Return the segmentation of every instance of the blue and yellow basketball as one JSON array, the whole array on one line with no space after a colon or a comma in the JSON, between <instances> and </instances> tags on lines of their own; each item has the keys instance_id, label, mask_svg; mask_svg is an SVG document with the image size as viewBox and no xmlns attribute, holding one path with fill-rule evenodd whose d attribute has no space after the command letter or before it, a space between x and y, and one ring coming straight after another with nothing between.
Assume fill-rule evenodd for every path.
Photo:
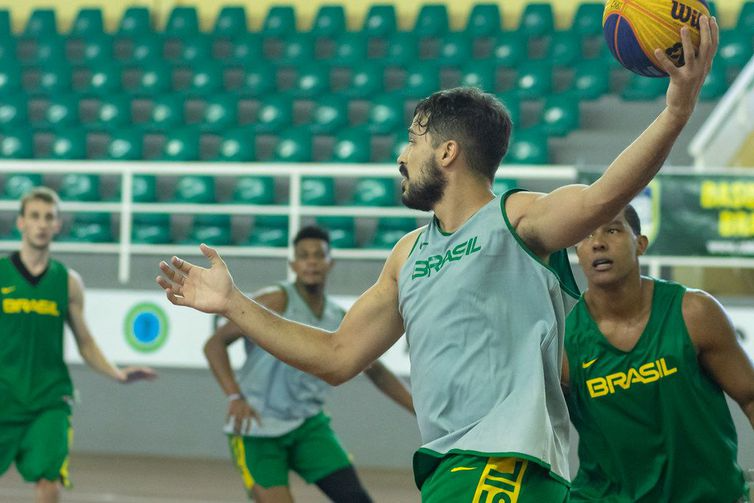
<instances>
[{"instance_id":1,"label":"blue and yellow basketball","mask_svg":"<svg viewBox=\"0 0 754 503\"><path fill-rule=\"evenodd\" d=\"M677 66L682 66L684 61L680 32L681 27L688 26L694 46L698 47L700 41L699 20L701 15L709 16L709 9L705 0L607 0L603 17L603 32L610 51L622 65L633 72L650 77L666 77L666 73L659 64L654 54L656 48L662 49Z\"/></svg>"}]
</instances>

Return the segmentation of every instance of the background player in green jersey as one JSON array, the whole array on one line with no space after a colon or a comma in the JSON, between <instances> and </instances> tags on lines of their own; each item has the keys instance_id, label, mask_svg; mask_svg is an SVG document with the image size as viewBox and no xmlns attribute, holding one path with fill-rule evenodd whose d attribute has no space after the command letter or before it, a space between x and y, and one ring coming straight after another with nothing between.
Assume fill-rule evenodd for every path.
<instances>
[{"instance_id":1,"label":"background player in green jersey","mask_svg":"<svg viewBox=\"0 0 754 503\"><path fill-rule=\"evenodd\" d=\"M372 501L361 484L348 456L329 424L329 418L322 412L323 402L331 387L322 380L287 365L245 338L247 361L234 377L226 347L244 336L239 328L231 322L221 325L205 345L205 354L218 381L229 400L227 428L232 454L249 493L260 503L284 503L293 501L288 482L289 471L294 470L309 483L314 483L335 503L355 503ZM289 264L295 275L295 281L266 289L253 297L256 302L289 319L328 330L336 330L346 312L325 294L326 279L333 265L328 232L310 225L301 229L293 240L293 259ZM376 362L364 372L382 392L413 413L412 399L403 383L380 362Z\"/></svg>"},{"instance_id":2,"label":"background player in green jersey","mask_svg":"<svg viewBox=\"0 0 754 503\"><path fill-rule=\"evenodd\" d=\"M204 245L200 248L211 264L209 270L174 257L169 264L162 261L157 281L172 303L226 316L257 344L287 363L337 385L364 370L406 332L411 361L411 390L423 444L415 457L414 472L425 503L508 501L520 503L565 501L568 496L568 413L560 385L565 317L571 304L553 267L563 248L576 244L628 204L656 174L692 113L717 47L717 24L704 16L700 18L701 45L695 52L687 29L681 31L686 64L678 68L660 51L655 52L670 76L665 109L592 185L568 185L550 193L512 192L503 199L494 195L491 184L507 149L512 122L502 104L493 97L470 87L440 91L419 102L409 132L409 143L398 158L404 205L435 212L429 226L409 233L394 246L376 283L355 302L336 331L331 332L287 321L242 294L216 251Z\"/></svg>"},{"instance_id":3,"label":"background player in green jersey","mask_svg":"<svg viewBox=\"0 0 754 503\"><path fill-rule=\"evenodd\" d=\"M723 391L736 400L754 427L754 367L736 339L735 330L721 305L709 294L677 284L640 275L639 256L647 250L648 240L641 232L639 217L630 205L613 220L595 230L576 247L579 261L588 281L588 288L568 318L565 342L567 357L564 367L564 379L571 418L580 436L579 450L580 470L574 481L570 501L598 501L602 503L714 502L729 503L740 501L747 495L742 471L737 464L737 435Z\"/></svg>"},{"instance_id":4,"label":"background player in green jersey","mask_svg":"<svg viewBox=\"0 0 754 503\"><path fill-rule=\"evenodd\" d=\"M35 483L37 503L53 503L59 501L59 486L68 484L68 453L72 434L70 423L73 388L63 356L64 323L70 326L82 358L93 369L121 383L155 378L154 372L147 368L129 368L119 369L108 362L93 339L83 315L84 289L80 275L50 257L50 243L60 230L59 199L54 191L40 186L22 197L17 223L21 236L20 251L0 260L0 374L0 474L4 473L14 461L24 480Z\"/></svg>"}]
</instances>

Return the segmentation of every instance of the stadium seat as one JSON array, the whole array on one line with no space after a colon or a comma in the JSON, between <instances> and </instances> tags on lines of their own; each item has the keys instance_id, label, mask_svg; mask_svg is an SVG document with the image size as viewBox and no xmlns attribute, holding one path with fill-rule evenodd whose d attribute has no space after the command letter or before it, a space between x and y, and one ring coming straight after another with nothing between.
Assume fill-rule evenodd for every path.
<instances>
[{"instance_id":1,"label":"stadium seat","mask_svg":"<svg viewBox=\"0 0 754 503\"><path fill-rule=\"evenodd\" d=\"M243 79L240 87L233 90L242 96L252 98L262 98L274 93L277 88L277 68L268 62L259 61L244 68Z\"/></svg>"},{"instance_id":2,"label":"stadium seat","mask_svg":"<svg viewBox=\"0 0 754 503\"><path fill-rule=\"evenodd\" d=\"M297 67L303 64L311 64L315 59L315 43L313 38L307 33L295 33L295 32L283 38L282 46L282 50L277 60L277 64L286 66Z\"/></svg>"},{"instance_id":3,"label":"stadium seat","mask_svg":"<svg viewBox=\"0 0 754 503\"><path fill-rule=\"evenodd\" d=\"M150 12L147 7L137 6L133 6L125 9L118 26L117 34L121 37L131 37L136 39L145 35L153 32L153 26Z\"/></svg>"},{"instance_id":4,"label":"stadium seat","mask_svg":"<svg viewBox=\"0 0 754 503\"><path fill-rule=\"evenodd\" d=\"M551 3L541 3L533 2L526 4L518 26L519 31L529 37L541 37L549 34L554 31L554 16Z\"/></svg>"},{"instance_id":5,"label":"stadium seat","mask_svg":"<svg viewBox=\"0 0 754 503\"><path fill-rule=\"evenodd\" d=\"M521 112L521 99L514 90L504 91L505 92L496 93L496 97L502 102L508 111L510 117L515 129L520 126Z\"/></svg>"},{"instance_id":6,"label":"stadium seat","mask_svg":"<svg viewBox=\"0 0 754 503\"><path fill-rule=\"evenodd\" d=\"M134 130L121 130L119 131L114 131L111 135L108 142L105 153L104 158L108 160L119 161L139 160L143 158L143 137L140 131Z\"/></svg>"},{"instance_id":7,"label":"stadium seat","mask_svg":"<svg viewBox=\"0 0 754 503\"><path fill-rule=\"evenodd\" d=\"M173 59L176 64L184 66L200 67L212 62L213 56L212 49L213 41L211 37L198 33L180 41L180 49Z\"/></svg>"},{"instance_id":8,"label":"stadium seat","mask_svg":"<svg viewBox=\"0 0 754 503\"><path fill-rule=\"evenodd\" d=\"M156 176L150 175L134 175L132 182L132 201L136 203L149 203L158 201L157 192L157 181Z\"/></svg>"},{"instance_id":9,"label":"stadium seat","mask_svg":"<svg viewBox=\"0 0 754 503\"><path fill-rule=\"evenodd\" d=\"M518 68L516 79L516 88L519 95L522 99L537 99L545 97L551 93L553 85L552 72L552 67L548 62L542 61L533 61L522 64Z\"/></svg>"},{"instance_id":10,"label":"stadium seat","mask_svg":"<svg viewBox=\"0 0 754 503\"><path fill-rule=\"evenodd\" d=\"M297 98L315 99L319 96L330 91L330 71L329 66L315 63L309 63L298 66L296 71L297 75L292 88L289 91L291 95Z\"/></svg>"},{"instance_id":11,"label":"stadium seat","mask_svg":"<svg viewBox=\"0 0 754 503\"><path fill-rule=\"evenodd\" d=\"M0 131L12 131L19 127L25 127L28 122L28 110L27 101L24 95L0 95Z\"/></svg>"},{"instance_id":12,"label":"stadium seat","mask_svg":"<svg viewBox=\"0 0 754 503\"><path fill-rule=\"evenodd\" d=\"M363 178L358 178L354 187L352 204L359 206L375 206L384 207L395 206L397 193L393 178L379 177L365 177Z\"/></svg>"},{"instance_id":13,"label":"stadium seat","mask_svg":"<svg viewBox=\"0 0 754 503\"><path fill-rule=\"evenodd\" d=\"M199 135L196 131L190 130L172 132L167 135L160 155L157 160L166 161L194 161L199 160Z\"/></svg>"},{"instance_id":14,"label":"stadium seat","mask_svg":"<svg viewBox=\"0 0 754 503\"><path fill-rule=\"evenodd\" d=\"M371 101L368 113L366 127L373 134L390 134L405 130L406 126L404 115L404 102L400 97L391 95L384 95Z\"/></svg>"},{"instance_id":15,"label":"stadium seat","mask_svg":"<svg viewBox=\"0 0 754 503\"><path fill-rule=\"evenodd\" d=\"M81 40L82 46L79 53L69 58L72 63L89 68L94 68L103 65L111 64L114 57L112 38L108 36L100 34L101 35L91 35Z\"/></svg>"},{"instance_id":16,"label":"stadium seat","mask_svg":"<svg viewBox=\"0 0 754 503\"><path fill-rule=\"evenodd\" d=\"M18 59L26 66L42 66L51 65L60 66L67 63L67 56L65 52L65 46L64 39L56 35L45 36L34 40L30 51L26 53L22 59Z\"/></svg>"},{"instance_id":17,"label":"stadium seat","mask_svg":"<svg viewBox=\"0 0 754 503\"><path fill-rule=\"evenodd\" d=\"M605 8L604 4L595 2L583 2L577 8L571 26L571 31L580 37L597 37L601 36L603 32L602 27L602 19Z\"/></svg>"},{"instance_id":18,"label":"stadium seat","mask_svg":"<svg viewBox=\"0 0 754 503\"><path fill-rule=\"evenodd\" d=\"M621 92L621 96L624 100L631 101L644 101L653 100L658 98L666 93L668 86L668 78L650 78L632 73L628 82Z\"/></svg>"},{"instance_id":19,"label":"stadium seat","mask_svg":"<svg viewBox=\"0 0 754 503\"><path fill-rule=\"evenodd\" d=\"M260 134L271 133L276 133L289 126L293 120L293 107L292 100L288 97L281 95L267 97L260 105L256 114L256 120L252 127L254 131Z\"/></svg>"},{"instance_id":20,"label":"stadium seat","mask_svg":"<svg viewBox=\"0 0 754 503\"><path fill-rule=\"evenodd\" d=\"M365 17L362 28L362 32L371 37L388 38L395 34L397 27L397 18L394 4L375 4L370 6Z\"/></svg>"},{"instance_id":21,"label":"stadium seat","mask_svg":"<svg viewBox=\"0 0 754 503\"><path fill-rule=\"evenodd\" d=\"M381 159L382 162L389 163L395 163L397 159L405 149L407 147L408 143L407 133L402 132L395 135L390 153L385 159Z\"/></svg>"},{"instance_id":22,"label":"stadium seat","mask_svg":"<svg viewBox=\"0 0 754 503\"><path fill-rule=\"evenodd\" d=\"M743 3L740 9L736 24L736 30L746 33L750 35L754 35L754 1L748 0Z\"/></svg>"},{"instance_id":23,"label":"stadium seat","mask_svg":"<svg viewBox=\"0 0 754 503\"><path fill-rule=\"evenodd\" d=\"M331 160L334 162L351 163L368 163L371 158L371 135L367 130L360 128L352 128L344 131L336 136Z\"/></svg>"},{"instance_id":24,"label":"stadium seat","mask_svg":"<svg viewBox=\"0 0 754 503\"><path fill-rule=\"evenodd\" d=\"M501 195L513 189L518 187L518 181L514 179L506 178L502 178L496 177L493 181L493 193L497 195Z\"/></svg>"},{"instance_id":25,"label":"stadium seat","mask_svg":"<svg viewBox=\"0 0 754 503\"><path fill-rule=\"evenodd\" d=\"M405 32L398 32L386 40L386 47L384 59L385 63L392 66L405 67L416 64L419 59L419 41L413 33Z\"/></svg>"},{"instance_id":26,"label":"stadium seat","mask_svg":"<svg viewBox=\"0 0 754 503\"><path fill-rule=\"evenodd\" d=\"M171 37L183 37L187 38L196 36L199 32L199 20L197 11L195 7L183 6L177 6L172 9L169 15L166 25L164 29L164 34Z\"/></svg>"},{"instance_id":27,"label":"stadium seat","mask_svg":"<svg viewBox=\"0 0 754 503\"><path fill-rule=\"evenodd\" d=\"M147 122L140 124L145 130L159 132L168 132L184 125L184 107L185 101L181 96L174 94L168 94L156 98L152 100L149 118Z\"/></svg>"},{"instance_id":28,"label":"stadium seat","mask_svg":"<svg viewBox=\"0 0 754 503\"><path fill-rule=\"evenodd\" d=\"M497 36L502 28L502 20L500 8L497 4L484 4L481 3L473 5L469 14L465 28L466 35L473 38L492 37Z\"/></svg>"},{"instance_id":29,"label":"stadium seat","mask_svg":"<svg viewBox=\"0 0 754 503\"><path fill-rule=\"evenodd\" d=\"M122 90L122 79L121 68L117 64L111 63L98 65L90 69L87 78L86 83L79 93L85 97L106 97L119 94Z\"/></svg>"},{"instance_id":30,"label":"stadium seat","mask_svg":"<svg viewBox=\"0 0 754 503\"><path fill-rule=\"evenodd\" d=\"M181 90L188 96L193 97L204 97L224 92L224 75L223 68L220 63L213 61L207 61L196 65L192 70L191 78L189 86Z\"/></svg>"},{"instance_id":31,"label":"stadium seat","mask_svg":"<svg viewBox=\"0 0 754 503\"><path fill-rule=\"evenodd\" d=\"M575 63L582 59L582 53L581 40L575 32L562 31L553 33L549 38L545 58L555 67L570 67Z\"/></svg>"},{"instance_id":32,"label":"stadium seat","mask_svg":"<svg viewBox=\"0 0 754 503\"><path fill-rule=\"evenodd\" d=\"M2 133L0 137L0 158L7 159L30 159L34 157L34 144L31 131L20 129L15 131Z\"/></svg>"},{"instance_id":33,"label":"stadium seat","mask_svg":"<svg viewBox=\"0 0 754 503\"><path fill-rule=\"evenodd\" d=\"M51 99L47 105L41 122L33 124L36 127L46 129L54 129L58 130L75 126L79 123L79 102L77 97L69 95L61 95L61 96Z\"/></svg>"},{"instance_id":34,"label":"stadium seat","mask_svg":"<svg viewBox=\"0 0 754 503\"><path fill-rule=\"evenodd\" d=\"M700 100L707 101L718 99L724 94L728 88L725 67L719 64L714 66L714 63L701 88L699 96Z\"/></svg>"},{"instance_id":35,"label":"stadium seat","mask_svg":"<svg viewBox=\"0 0 754 503\"><path fill-rule=\"evenodd\" d=\"M726 68L740 69L752 58L754 40L751 33L736 29L737 30L723 30L720 32L719 47L716 59L718 64L722 64Z\"/></svg>"},{"instance_id":36,"label":"stadium seat","mask_svg":"<svg viewBox=\"0 0 754 503\"><path fill-rule=\"evenodd\" d=\"M460 85L465 86L476 87L486 92L495 92L496 88L496 67L493 61L486 60L474 60L467 62L461 69L461 76Z\"/></svg>"},{"instance_id":37,"label":"stadium seat","mask_svg":"<svg viewBox=\"0 0 754 503\"><path fill-rule=\"evenodd\" d=\"M384 90L384 80L385 70L383 64L376 62L364 62L363 64L355 66L351 69L348 86L341 92L352 99L368 99L380 93Z\"/></svg>"},{"instance_id":38,"label":"stadium seat","mask_svg":"<svg viewBox=\"0 0 754 503\"><path fill-rule=\"evenodd\" d=\"M273 161L278 162L308 162L312 160L313 148L313 143L311 133L305 128L296 128L287 131L279 136L273 152Z\"/></svg>"},{"instance_id":39,"label":"stadium seat","mask_svg":"<svg viewBox=\"0 0 754 503\"><path fill-rule=\"evenodd\" d=\"M263 42L261 37L256 33L242 33L232 40L231 52L227 59L227 62L250 68L259 63L264 57Z\"/></svg>"},{"instance_id":40,"label":"stadium seat","mask_svg":"<svg viewBox=\"0 0 754 503\"><path fill-rule=\"evenodd\" d=\"M357 247L355 232L355 220L351 217L318 217L316 221L318 225L328 230L330 237L330 247L335 248L347 249Z\"/></svg>"},{"instance_id":41,"label":"stadium seat","mask_svg":"<svg viewBox=\"0 0 754 503\"><path fill-rule=\"evenodd\" d=\"M383 217L378 219L377 226L374 234L367 246L368 248L383 249L391 249L404 236L417 228L416 220L412 218L387 218Z\"/></svg>"},{"instance_id":42,"label":"stadium seat","mask_svg":"<svg viewBox=\"0 0 754 503\"><path fill-rule=\"evenodd\" d=\"M67 234L60 238L64 241L87 243L107 243L113 241L113 236L109 213L89 213L76 215Z\"/></svg>"},{"instance_id":43,"label":"stadium seat","mask_svg":"<svg viewBox=\"0 0 754 503\"><path fill-rule=\"evenodd\" d=\"M343 96L336 94L321 97L317 99L310 112L309 125L311 132L315 134L334 134L349 124L348 102Z\"/></svg>"},{"instance_id":44,"label":"stadium seat","mask_svg":"<svg viewBox=\"0 0 754 503\"><path fill-rule=\"evenodd\" d=\"M302 178L301 187L301 204L309 206L331 206L336 204L335 193L335 179L331 177L314 177L308 176Z\"/></svg>"},{"instance_id":45,"label":"stadium seat","mask_svg":"<svg viewBox=\"0 0 754 503\"><path fill-rule=\"evenodd\" d=\"M69 36L85 39L95 37L99 37L105 33L102 12L101 8L80 8L76 16L69 32Z\"/></svg>"},{"instance_id":46,"label":"stadium seat","mask_svg":"<svg viewBox=\"0 0 754 503\"><path fill-rule=\"evenodd\" d=\"M9 38L12 34L11 23L11 19L9 10L5 9L0 9L0 39L4 39Z\"/></svg>"},{"instance_id":47,"label":"stadium seat","mask_svg":"<svg viewBox=\"0 0 754 503\"><path fill-rule=\"evenodd\" d=\"M62 200L67 201L99 201L102 199L100 189L100 177L94 174L70 173L63 176L58 192Z\"/></svg>"},{"instance_id":48,"label":"stadium seat","mask_svg":"<svg viewBox=\"0 0 754 503\"><path fill-rule=\"evenodd\" d=\"M242 204L265 205L275 204L276 200L275 187L275 178L268 176L244 176L237 179L235 185L232 198L232 202Z\"/></svg>"},{"instance_id":49,"label":"stadium seat","mask_svg":"<svg viewBox=\"0 0 754 503\"><path fill-rule=\"evenodd\" d=\"M11 96L20 93L22 89L21 69L15 62L3 60L5 61L0 61L0 96Z\"/></svg>"},{"instance_id":50,"label":"stadium seat","mask_svg":"<svg viewBox=\"0 0 754 503\"><path fill-rule=\"evenodd\" d=\"M293 6L287 5L280 5L270 7L263 23L262 32L265 36L272 37L284 37L297 31L295 11Z\"/></svg>"},{"instance_id":51,"label":"stadium seat","mask_svg":"<svg viewBox=\"0 0 754 503\"><path fill-rule=\"evenodd\" d=\"M42 175L30 173L7 173L4 178L2 199L6 199L19 200L25 194L33 188L42 185Z\"/></svg>"},{"instance_id":52,"label":"stadium seat","mask_svg":"<svg viewBox=\"0 0 754 503\"><path fill-rule=\"evenodd\" d=\"M420 99L426 97L440 89L440 80L439 71L436 66L428 62L423 64L417 64L407 67L404 85L398 92L405 98L410 99Z\"/></svg>"},{"instance_id":53,"label":"stadium seat","mask_svg":"<svg viewBox=\"0 0 754 503\"><path fill-rule=\"evenodd\" d=\"M237 127L238 122L238 99L234 94L228 95L216 95L208 97L204 103L200 127L200 131L217 133Z\"/></svg>"},{"instance_id":54,"label":"stadium seat","mask_svg":"<svg viewBox=\"0 0 754 503\"><path fill-rule=\"evenodd\" d=\"M413 28L413 33L420 37L440 37L445 35L449 29L449 24L447 8L445 4L423 4L420 9Z\"/></svg>"},{"instance_id":55,"label":"stadium seat","mask_svg":"<svg viewBox=\"0 0 754 503\"><path fill-rule=\"evenodd\" d=\"M221 136L217 154L213 160L221 162L251 162L256 160L255 137L254 133L247 128L243 128L224 132Z\"/></svg>"},{"instance_id":56,"label":"stadium seat","mask_svg":"<svg viewBox=\"0 0 754 503\"><path fill-rule=\"evenodd\" d=\"M170 220L170 216L163 214L134 214L133 217L131 241L135 244L167 244L171 243Z\"/></svg>"},{"instance_id":57,"label":"stadium seat","mask_svg":"<svg viewBox=\"0 0 754 503\"><path fill-rule=\"evenodd\" d=\"M55 9L47 8L37 8L32 11L25 25L23 33L24 37L36 39L58 34L56 14Z\"/></svg>"},{"instance_id":58,"label":"stadium seat","mask_svg":"<svg viewBox=\"0 0 754 503\"><path fill-rule=\"evenodd\" d=\"M173 201L179 203L204 204L210 204L215 203L215 183L214 178L210 176L186 175L178 178L173 197Z\"/></svg>"},{"instance_id":59,"label":"stadium seat","mask_svg":"<svg viewBox=\"0 0 754 503\"><path fill-rule=\"evenodd\" d=\"M506 68L515 68L527 59L527 43L525 38L518 33L514 32L503 32L497 36L493 45L491 52L491 58L498 66Z\"/></svg>"},{"instance_id":60,"label":"stadium seat","mask_svg":"<svg viewBox=\"0 0 754 503\"><path fill-rule=\"evenodd\" d=\"M310 32L313 36L332 38L338 37L346 31L346 20L344 7L341 5L322 5L319 8L313 22Z\"/></svg>"},{"instance_id":61,"label":"stadium seat","mask_svg":"<svg viewBox=\"0 0 754 503\"><path fill-rule=\"evenodd\" d=\"M56 65L50 64L40 67L38 71L36 86L31 85L26 88L29 93L34 96L39 96L50 97L64 95L72 92L72 76L70 67L65 63L61 63Z\"/></svg>"},{"instance_id":62,"label":"stadium seat","mask_svg":"<svg viewBox=\"0 0 754 503\"><path fill-rule=\"evenodd\" d=\"M267 247L288 247L288 217L280 215L259 215L254 217L254 226L247 240L241 244L248 246Z\"/></svg>"},{"instance_id":63,"label":"stadium seat","mask_svg":"<svg viewBox=\"0 0 754 503\"><path fill-rule=\"evenodd\" d=\"M185 244L196 243L205 243L211 246L225 246L231 244L231 218L227 215L196 215L193 220L192 229L190 235L184 242Z\"/></svg>"},{"instance_id":64,"label":"stadium seat","mask_svg":"<svg viewBox=\"0 0 754 503\"><path fill-rule=\"evenodd\" d=\"M549 96L545 101L540 116L539 124L543 131L549 136L564 136L579 127L580 118L579 105L579 101L569 94L560 94L562 95Z\"/></svg>"},{"instance_id":65,"label":"stadium seat","mask_svg":"<svg viewBox=\"0 0 754 503\"><path fill-rule=\"evenodd\" d=\"M522 129L515 130L504 162L508 164L549 164L549 153L547 140L547 136L540 131L533 129L526 130Z\"/></svg>"},{"instance_id":66,"label":"stadium seat","mask_svg":"<svg viewBox=\"0 0 754 503\"><path fill-rule=\"evenodd\" d=\"M243 36L248 33L247 13L244 6L232 6L228 5L221 8L216 18L213 30L214 37L220 37L234 39Z\"/></svg>"},{"instance_id":67,"label":"stadium seat","mask_svg":"<svg viewBox=\"0 0 754 503\"><path fill-rule=\"evenodd\" d=\"M156 63L151 63L140 70L137 85L128 91L136 96L148 98L162 95L172 90L172 73L170 67L164 64Z\"/></svg>"},{"instance_id":68,"label":"stadium seat","mask_svg":"<svg viewBox=\"0 0 754 503\"><path fill-rule=\"evenodd\" d=\"M131 40L130 56L126 59L126 63L140 66L147 65L157 65L162 64L163 58L163 39L157 34L146 33Z\"/></svg>"},{"instance_id":69,"label":"stadium seat","mask_svg":"<svg viewBox=\"0 0 754 503\"><path fill-rule=\"evenodd\" d=\"M85 132L77 129L69 129L71 130L57 131L51 142L50 153L46 156L51 159L67 160L82 159L87 159L87 141Z\"/></svg>"},{"instance_id":70,"label":"stadium seat","mask_svg":"<svg viewBox=\"0 0 754 503\"><path fill-rule=\"evenodd\" d=\"M594 100L609 92L610 82L610 69L604 65L599 64L596 60L588 60L577 64L574 69L573 76L568 92L572 94L576 100Z\"/></svg>"},{"instance_id":71,"label":"stadium seat","mask_svg":"<svg viewBox=\"0 0 754 503\"><path fill-rule=\"evenodd\" d=\"M464 32L448 33L439 39L439 48L437 56L437 60L440 66L445 67L458 67L466 63L472 59L473 53L472 41Z\"/></svg>"},{"instance_id":72,"label":"stadium seat","mask_svg":"<svg viewBox=\"0 0 754 503\"><path fill-rule=\"evenodd\" d=\"M335 46L332 56L328 59L328 63L333 66L349 68L353 68L363 64L368 58L368 45L366 37L359 33L342 33L335 41Z\"/></svg>"},{"instance_id":73,"label":"stadium seat","mask_svg":"<svg viewBox=\"0 0 754 503\"><path fill-rule=\"evenodd\" d=\"M0 60L6 64L9 62L13 62L13 64L17 64L17 56L16 52L17 48L17 44L15 38L3 38L2 33L0 33ZM4 12L1 9L0 12Z\"/></svg>"}]
</instances>

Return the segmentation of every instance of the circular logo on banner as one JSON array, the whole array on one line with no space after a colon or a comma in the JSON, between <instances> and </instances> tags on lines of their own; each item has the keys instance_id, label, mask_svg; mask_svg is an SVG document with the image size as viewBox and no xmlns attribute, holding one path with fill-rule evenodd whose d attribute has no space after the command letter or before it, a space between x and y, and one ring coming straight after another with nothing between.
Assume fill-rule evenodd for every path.
<instances>
[{"instance_id":1,"label":"circular logo on banner","mask_svg":"<svg viewBox=\"0 0 754 503\"><path fill-rule=\"evenodd\" d=\"M166 341L168 332L168 320L162 308L152 303L146 302L138 304L131 308L126 317L125 324L125 334L127 342L136 350L142 352L153 352L160 348Z\"/></svg>"}]
</instances>

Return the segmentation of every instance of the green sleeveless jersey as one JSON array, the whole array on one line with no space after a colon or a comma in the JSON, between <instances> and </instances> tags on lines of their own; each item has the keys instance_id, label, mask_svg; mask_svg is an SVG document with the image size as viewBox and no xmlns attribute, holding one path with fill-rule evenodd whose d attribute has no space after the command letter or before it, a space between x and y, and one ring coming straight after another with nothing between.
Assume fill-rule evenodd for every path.
<instances>
[{"instance_id":1,"label":"green sleeveless jersey","mask_svg":"<svg viewBox=\"0 0 754 503\"><path fill-rule=\"evenodd\" d=\"M47 270L39 278L32 278L21 264L18 254L12 256L0 259L0 391L0 417L12 420L23 420L51 407L67 407L72 393L72 385L64 359L63 346L64 325L68 314L68 272L66 266L51 259Z\"/></svg>"},{"instance_id":2,"label":"green sleeveless jersey","mask_svg":"<svg viewBox=\"0 0 754 503\"><path fill-rule=\"evenodd\" d=\"M629 353L619 350L607 341L590 315L583 296L568 318L565 343L569 366L571 388L567 398L572 421L579 434L579 471L573 483L571 501L598 501L602 503L712 502L733 503L747 493L742 471L737 464L737 435L723 392L701 368L682 315L682 300L686 290L682 285L655 279L650 318L635 347Z\"/></svg>"}]
</instances>

